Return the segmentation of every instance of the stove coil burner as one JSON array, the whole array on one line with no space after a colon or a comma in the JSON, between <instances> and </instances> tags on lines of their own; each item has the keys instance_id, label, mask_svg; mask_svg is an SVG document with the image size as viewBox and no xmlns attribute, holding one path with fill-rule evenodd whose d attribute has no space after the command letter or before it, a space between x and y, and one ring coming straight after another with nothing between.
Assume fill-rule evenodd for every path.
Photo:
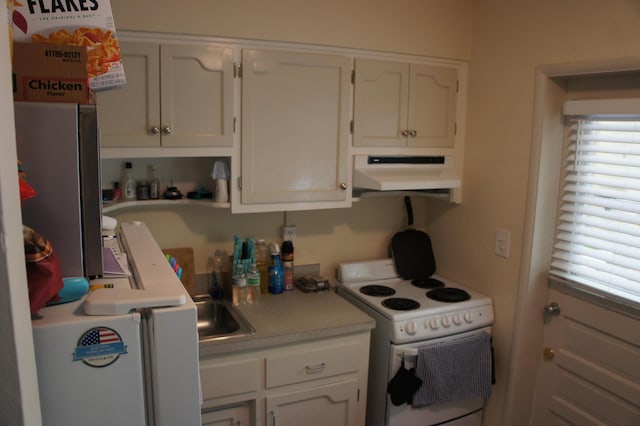
<instances>
[{"instance_id":1,"label":"stove coil burner","mask_svg":"<svg viewBox=\"0 0 640 426\"><path fill-rule=\"evenodd\" d=\"M469 300L471 296L465 291L461 289L456 288L442 287L427 292L426 296L434 300L444 302L459 302Z\"/></svg>"},{"instance_id":2,"label":"stove coil burner","mask_svg":"<svg viewBox=\"0 0 640 426\"><path fill-rule=\"evenodd\" d=\"M414 300L405 298L387 298L382 301L382 305L387 308L394 310L406 311L413 310L420 308L420 303Z\"/></svg>"},{"instance_id":3,"label":"stove coil burner","mask_svg":"<svg viewBox=\"0 0 640 426\"><path fill-rule=\"evenodd\" d=\"M387 286L381 285L365 285L359 289L360 292L366 295L379 297L383 297L392 296L396 291L392 288Z\"/></svg>"},{"instance_id":4,"label":"stove coil burner","mask_svg":"<svg viewBox=\"0 0 640 426\"><path fill-rule=\"evenodd\" d=\"M431 289L443 287L446 285L443 282L435 278L423 278L425 279L419 278L421 279L414 279L410 282L413 286L424 289Z\"/></svg>"}]
</instances>

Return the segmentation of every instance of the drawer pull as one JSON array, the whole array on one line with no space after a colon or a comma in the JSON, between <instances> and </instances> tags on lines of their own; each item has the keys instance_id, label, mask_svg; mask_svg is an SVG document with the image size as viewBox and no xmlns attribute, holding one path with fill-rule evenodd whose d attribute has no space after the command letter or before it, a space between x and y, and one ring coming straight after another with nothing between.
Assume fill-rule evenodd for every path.
<instances>
[{"instance_id":1,"label":"drawer pull","mask_svg":"<svg viewBox=\"0 0 640 426\"><path fill-rule=\"evenodd\" d=\"M315 374L319 373L323 371L326 365L324 362L322 363L317 365L311 366L305 366L305 370L307 374Z\"/></svg>"}]
</instances>

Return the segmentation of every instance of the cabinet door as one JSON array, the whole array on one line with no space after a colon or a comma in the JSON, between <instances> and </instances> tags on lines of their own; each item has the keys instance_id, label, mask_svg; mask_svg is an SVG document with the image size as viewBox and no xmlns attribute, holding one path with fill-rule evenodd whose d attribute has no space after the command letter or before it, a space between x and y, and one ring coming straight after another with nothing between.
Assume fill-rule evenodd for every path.
<instances>
[{"instance_id":1,"label":"cabinet door","mask_svg":"<svg viewBox=\"0 0 640 426\"><path fill-rule=\"evenodd\" d=\"M158 44L126 42L122 41L121 46L122 59L126 77L126 85L122 88L97 93L99 126L101 130L101 147L160 147L160 134L151 130L153 126L160 127L160 117L159 48Z\"/></svg>"},{"instance_id":2,"label":"cabinet door","mask_svg":"<svg viewBox=\"0 0 640 426\"><path fill-rule=\"evenodd\" d=\"M210 411L203 411L201 419L202 426L250 426L250 409L247 403L240 405L234 406L227 408Z\"/></svg>"},{"instance_id":3,"label":"cabinet door","mask_svg":"<svg viewBox=\"0 0 640 426\"><path fill-rule=\"evenodd\" d=\"M346 200L348 138L349 134L349 97L350 60L346 57L333 55L261 50L244 50L243 56L242 99L242 148L241 169L242 179L241 202L245 204L338 201Z\"/></svg>"},{"instance_id":4,"label":"cabinet door","mask_svg":"<svg viewBox=\"0 0 640 426\"><path fill-rule=\"evenodd\" d=\"M410 68L409 107L409 117L407 127L411 133L407 140L408 146L413 147L444 147L449 148L454 146L456 117L457 81L458 81L457 70L451 67L412 64Z\"/></svg>"},{"instance_id":5,"label":"cabinet door","mask_svg":"<svg viewBox=\"0 0 640 426\"><path fill-rule=\"evenodd\" d=\"M406 137L402 132L407 130L407 116L409 85L409 64L386 61L357 59L355 63L354 124L354 146L385 147L406 146Z\"/></svg>"},{"instance_id":6,"label":"cabinet door","mask_svg":"<svg viewBox=\"0 0 640 426\"><path fill-rule=\"evenodd\" d=\"M174 45L165 44L161 48L161 108L162 122L161 126L163 147L231 147L233 142L233 49L208 46Z\"/></svg>"},{"instance_id":7,"label":"cabinet door","mask_svg":"<svg viewBox=\"0 0 640 426\"><path fill-rule=\"evenodd\" d=\"M303 390L267 396L266 401L267 424L281 426L324 426L328 425L335 426L348 426L356 424L357 415L358 382L356 378L327 385L310 388Z\"/></svg>"}]
</instances>

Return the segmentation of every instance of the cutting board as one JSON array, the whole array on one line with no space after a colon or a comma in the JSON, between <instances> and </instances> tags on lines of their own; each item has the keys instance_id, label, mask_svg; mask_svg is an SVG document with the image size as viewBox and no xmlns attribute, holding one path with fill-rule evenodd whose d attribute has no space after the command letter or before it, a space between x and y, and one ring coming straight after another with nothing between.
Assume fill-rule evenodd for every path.
<instances>
[{"instance_id":1,"label":"cutting board","mask_svg":"<svg viewBox=\"0 0 640 426\"><path fill-rule=\"evenodd\" d=\"M163 253L167 254L175 258L177 262L183 269L181 281L191 296L196 295L195 274L194 257L193 248L172 248L170 249L162 249Z\"/></svg>"}]
</instances>

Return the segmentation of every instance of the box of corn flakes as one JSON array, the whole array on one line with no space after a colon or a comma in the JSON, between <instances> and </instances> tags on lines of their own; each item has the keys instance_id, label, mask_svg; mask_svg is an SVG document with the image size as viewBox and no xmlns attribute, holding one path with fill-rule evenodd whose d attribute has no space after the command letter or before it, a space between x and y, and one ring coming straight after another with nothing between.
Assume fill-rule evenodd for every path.
<instances>
[{"instance_id":1,"label":"box of corn flakes","mask_svg":"<svg viewBox=\"0 0 640 426\"><path fill-rule=\"evenodd\" d=\"M122 87L126 83L124 70L121 60L120 50L109 0L13 0L11 15L14 42L28 42L53 46L77 46L86 48L86 66L90 89L96 91ZM14 52L14 61L17 53Z\"/></svg>"}]
</instances>

